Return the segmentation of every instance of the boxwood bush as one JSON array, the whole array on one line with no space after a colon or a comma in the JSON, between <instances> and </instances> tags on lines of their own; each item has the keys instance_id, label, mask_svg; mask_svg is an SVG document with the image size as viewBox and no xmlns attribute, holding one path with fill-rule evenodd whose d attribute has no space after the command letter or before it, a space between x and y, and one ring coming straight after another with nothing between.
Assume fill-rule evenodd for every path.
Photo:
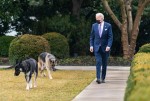
<instances>
[{"instance_id":1,"label":"boxwood bush","mask_svg":"<svg viewBox=\"0 0 150 101\"><path fill-rule=\"evenodd\" d=\"M16 37L10 36L1 36L0 39L0 57L8 57L8 54L9 48L11 41Z\"/></svg>"},{"instance_id":2,"label":"boxwood bush","mask_svg":"<svg viewBox=\"0 0 150 101\"><path fill-rule=\"evenodd\" d=\"M150 53L150 43L148 44L146 44L140 47L139 52L141 52Z\"/></svg>"},{"instance_id":3,"label":"boxwood bush","mask_svg":"<svg viewBox=\"0 0 150 101\"><path fill-rule=\"evenodd\" d=\"M149 101L150 88L149 84L150 86L150 53L137 53L135 56L133 61L132 62L130 73L127 83L127 87L126 89L124 101Z\"/></svg>"},{"instance_id":4,"label":"boxwood bush","mask_svg":"<svg viewBox=\"0 0 150 101\"><path fill-rule=\"evenodd\" d=\"M54 32L50 32L50 33L43 34L42 36L46 39L47 39L51 48L51 53L53 54L58 58L65 58L69 56L69 45L66 37L62 35L59 33Z\"/></svg>"},{"instance_id":5,"label":"boxwood bush","mask_svg":"<svg viewBox=\"0 0 150 101\"><path fill-rule=\"evenodd\" d=\"M71 66L69 65L74 66L95 66L96 61L94 56L80 56L76 57L72 57L63 59L59 59L58 64L64 66ZM114 57L110 56L110 58L108 60L108 65L111 66L130 66L131 61L130 60L126 60L121 57Z\"/></svg>"},{"instance_id":6,"label":"boxwood bush","mask_svg":"<svg viewBox=\"0 0 150 101\"><path fill-rule=\"evenodd\" d=\"M42 52L50 52L50 48L47 40L44 38L40 36L26 34L21 36L20 36L16 38L13 40L12 41L9 48L9 57L10 63L14 64L16 60L22 60L29 57L35 58L37 60L38 55Z\"/></svg>"}]
</instances>

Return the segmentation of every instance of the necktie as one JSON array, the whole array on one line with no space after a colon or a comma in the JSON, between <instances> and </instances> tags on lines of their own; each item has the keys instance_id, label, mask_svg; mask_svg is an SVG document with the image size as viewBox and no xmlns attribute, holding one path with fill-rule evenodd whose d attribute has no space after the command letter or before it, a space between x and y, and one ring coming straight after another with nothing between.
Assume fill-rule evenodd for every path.
<instances>
[{"instance_id":1,"label":"necktie","mask_svg":"<svg viewBox=\"0 0 150 101\"><path fill-rule=\"evenodd\" d=\"M102 31L101 30L101 24L99 24L99 36L101 37L102 32L101 34Z\"/></svg>"}]
</instances>

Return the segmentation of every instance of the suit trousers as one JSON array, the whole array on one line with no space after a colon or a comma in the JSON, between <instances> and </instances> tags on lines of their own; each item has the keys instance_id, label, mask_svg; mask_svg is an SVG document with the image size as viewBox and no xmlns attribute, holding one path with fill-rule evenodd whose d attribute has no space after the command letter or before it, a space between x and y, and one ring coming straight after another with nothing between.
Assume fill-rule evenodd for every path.
<instances>
[{"instance_id":1,"label":"suit trousers","mask_svg":"<svg viewBox=\"0 0 150 101\"><path fill-rule=\"evenodd\" d=\"M103 79L101 80L105 80L107 68L107 63L109 55L110 52L103 52L101 47L100 45L98 52L93 53L95 54L96 62L96 76L98 80Z\"/></svg>"}]
</instances>

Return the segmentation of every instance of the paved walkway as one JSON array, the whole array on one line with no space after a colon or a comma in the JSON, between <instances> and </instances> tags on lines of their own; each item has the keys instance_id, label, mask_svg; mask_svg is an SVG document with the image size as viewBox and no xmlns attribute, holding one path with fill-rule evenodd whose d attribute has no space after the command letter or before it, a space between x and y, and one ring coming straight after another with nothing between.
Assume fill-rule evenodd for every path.
<instances>
[{"instance_id":1,"label":"paved walkway","mask_svg":"<svg viewBox=\"0 0 150 101\"><path fill-rule=\"evenodd\" d=\"M129 74L130 67L113 66L108 66L107 76L106 79L106 83L98 84L96 83L96 79L91 82L89 86L88 86L71 101L123 101L124 99L125 90L126 86L126 82L128 78ZM59 67L60 66L56 67L59 69L78 70L95 70L95 66L86 66L88 67L82 66L73 66L65 67L67 66L61 67L63 66Z\"/></svg>"},{"instance_id":2,"label":"paved walkway","mask_svg":"<svg viewBox=\"0 0 150 101\"><path fill-rule=\"evenodd\" d=\"M98 84L96 83L96 79L91 82L84 90L75 97L72 101L123 101L125 92L126 84L127 79L128 79L130 67L114 66L108 66L107 76L106 79L106 83ZM72 70L95 70L95 66L56 66L57 69ZM0 66L0 68L4 67L4 66ZM7 66L5 66L5 68L9 67Z\"/></svg>"}]
</instances>

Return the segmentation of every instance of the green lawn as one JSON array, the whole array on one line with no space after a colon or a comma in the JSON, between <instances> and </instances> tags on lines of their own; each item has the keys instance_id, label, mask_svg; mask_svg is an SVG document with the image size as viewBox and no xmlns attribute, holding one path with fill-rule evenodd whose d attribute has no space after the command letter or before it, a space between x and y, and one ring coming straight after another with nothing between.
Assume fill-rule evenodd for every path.
<instances>
[{"instance_id":1,"label":"green lawn","mask_svg":"<svg viewBox=\"0 0 150 101\"><path fill-rule=\"evenodd\" d=\"M0 70L0 101L70 101L78 94L89 84L90 84L93 79L94 81L95 75L95 71L81 71L59 70L55 72L51 72L53 77L52 81L51 79L50 81L48 77L40 77L40 75L38 76L37 81L37 88L33 88L28 91L26 89L26 84L24 76L24 74L22 73L18 76L14 76L14 69L9 70L1 69Z\"/></svg>"}]
</instances>

